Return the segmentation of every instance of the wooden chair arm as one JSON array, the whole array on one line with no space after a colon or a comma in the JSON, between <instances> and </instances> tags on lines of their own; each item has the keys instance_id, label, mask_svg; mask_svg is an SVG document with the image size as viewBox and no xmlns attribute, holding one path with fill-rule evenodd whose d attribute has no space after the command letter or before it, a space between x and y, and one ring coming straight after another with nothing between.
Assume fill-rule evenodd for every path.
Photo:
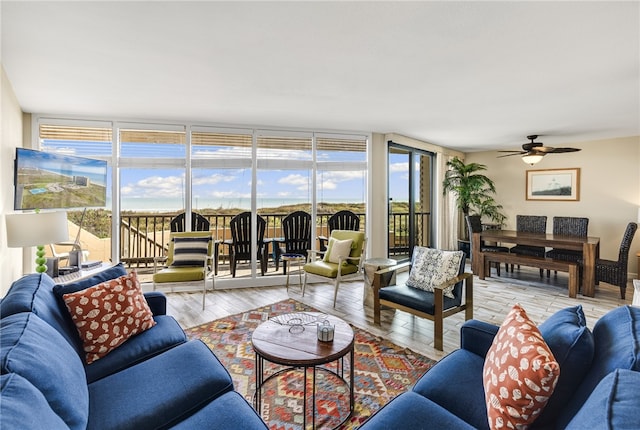
<instances>
[{"instance_id":1,"label":"wooden chair arm","mask_svg":"<svg viewBox=\"0 0 640 430\"><path fill-rule=\"evenodd\" d=\"M450 280L446 281L439 285L433 287L434 289L438 289L443 290L446 288L459 282L473 277L473 273L469 272L465 272L455 277Z\"/></svg>"},{"instance_id":2,"label":"wooden chair arm","mask_svg":"<svg viewBox=\"0 0 640 430\"><path fill-rule=\"evenodd\" d=\"M161 267L162 265L164 267L167 260L168 259L167 256L155 256L157 257L153 257L154 269L154 273L156 273L159 265L162 261Z\"/></svg>"}]
</instances>

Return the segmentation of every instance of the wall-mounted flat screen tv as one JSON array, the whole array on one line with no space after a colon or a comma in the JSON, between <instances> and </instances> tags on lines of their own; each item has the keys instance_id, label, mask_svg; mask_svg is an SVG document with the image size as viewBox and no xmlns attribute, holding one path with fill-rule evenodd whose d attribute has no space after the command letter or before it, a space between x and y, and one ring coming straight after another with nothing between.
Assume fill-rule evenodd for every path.
<instances>
[{"instance_id":1,"label":"wall-mounted flat screen tv","mask_svg":"<svg viewBox=\"0 0 640 430\"><path fill-rule=\"evenodd\" d=\"M106 205L107 162L103 160L96 160L87 158L20 148L16 149L14 186L15 187L14 210L102 207Z\"/></svg>"}]
</instances>

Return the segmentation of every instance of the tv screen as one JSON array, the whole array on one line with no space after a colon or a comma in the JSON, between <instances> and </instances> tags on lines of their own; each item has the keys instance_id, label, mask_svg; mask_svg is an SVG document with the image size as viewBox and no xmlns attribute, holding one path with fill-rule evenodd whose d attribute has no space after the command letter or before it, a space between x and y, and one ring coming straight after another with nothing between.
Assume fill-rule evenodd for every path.
<instances>
[{"instance_id":1,"label":"tv screen","mask_svg":"<svg viewBox=\"0 0 640 430\"><path fill-rule=\"evenodd\" d=\"M14 183L15 187L14 210L106 207L107 162L103 160L97 160L74 156L39 151L17 147L16 151Z\"/></svg>"}]
</instances>

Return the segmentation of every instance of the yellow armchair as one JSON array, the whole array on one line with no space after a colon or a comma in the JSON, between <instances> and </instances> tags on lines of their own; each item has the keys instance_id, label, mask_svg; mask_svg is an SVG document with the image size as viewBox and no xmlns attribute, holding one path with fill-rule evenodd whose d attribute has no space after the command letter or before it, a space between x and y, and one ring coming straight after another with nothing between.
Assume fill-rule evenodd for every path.
<instances>
[{"instance_id":1,"label":"yellow armchair","mask_svg":"<svg viewBox=\"0 0 640 430\"><path fill-rule=\"evenodd\" d=\"M326 252L313 250L307 250L307 263L303 266L304 274L304 279L302 292L303 296L305 291L308 275L323 279L334 284L334 308L336 303L338 288L341 281L349 279L356 276L361 276L362 268L366 252L366 244L367 240L363 232L347 230L332 230Z\"/></svg>"},{"instance_id":2,"label":"yellow armchair","mask_svg":"<svg viewBox=\"0 0 640 430\"><path fill-rule=\"evenodd\" d=\"M202 282L203 299L202 303L204 311L205 305L207 280L210 276L213 265L213 252L214 246L211 232L176 232L171 234L166 257L158 257L154 258L153 288L155 291L159 284L168 284L173 288L174 284L197 283ZM213 290L215 277L211 276Z\"/></svg>"}]
</instances>

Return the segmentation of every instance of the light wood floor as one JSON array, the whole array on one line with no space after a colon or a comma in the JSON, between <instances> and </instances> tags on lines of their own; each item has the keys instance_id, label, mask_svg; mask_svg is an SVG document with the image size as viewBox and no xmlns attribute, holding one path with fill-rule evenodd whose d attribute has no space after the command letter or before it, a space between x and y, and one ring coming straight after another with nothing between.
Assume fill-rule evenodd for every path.
<instances>
[{"instance_id":1,"label":"light wood floor","mask_svg":"<svg viewBox=\"0 0 640 430\"><path fill-rule=\"evenodd\" d=\"M235 288L208 292L206 298L206 309L202 311L202 292L165 292L168 298L168 313L176 318L184 329L233 314L242 312L289 298L295 299L321 311L335 315L362 329L437 360L459 347L459 330L464 321L464 312L445 319L444 352L438 351L433 347L433 323L400 311L382 310L382 325L374 325L372 311L363 307L363 282L345 282L340 286L336 308L333 308L333 286L329 284L308 284L304 298L297 283L293 283L288 292L284 286L269 287ZM603 283L597 286L595 299L579 295L573 300L567 296L567 275L559 272L555 278L552 272L550 279L538 277L538 269L523 268L507 274L503 269L501 277L491 277L482 281L474 276L474 318L499 325L513 304L520 303L534 321L539 323L558 310L568 306L582 305L590 328L605 313L618 306L632 303L633 289L629 281L625 300L619 299L619 288ZM145 291L150 289L150 284L144 284Z\"/></svg>"}]
</instances>

